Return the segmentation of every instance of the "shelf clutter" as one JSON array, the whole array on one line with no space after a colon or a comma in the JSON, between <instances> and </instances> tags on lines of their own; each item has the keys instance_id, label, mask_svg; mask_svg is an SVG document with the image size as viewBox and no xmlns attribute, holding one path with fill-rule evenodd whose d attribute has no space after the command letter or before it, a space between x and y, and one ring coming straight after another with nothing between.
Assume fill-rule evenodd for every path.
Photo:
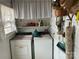
<instances>
[{"instance_id":1,"label":"shelf clutter","mask_svg":"<svg viewBox=\"0 0 79 59\"><path fill-rule=\"evenodd\" d=\"M72 41L75 39L71 38L74 36L72 36L74 31L73 30L72 21L73 15L75 15L78 10L79 12L79 9L77 9L77 6L79 6L77 3L79 2L79 0L57 0L52 2L52 6L55 11L54 13L56 17L56 24L59 31L57 32L61 32L61 30L64 34L65 32L65 37L64 37L66 41L65 44L65 45L66 59L73 59L73 55L74 57L73 53L74 51L73 50L74 44L73 46L74 42ZM65 27L66 29L67 30L63 32L63 28L62 30L63 26L62 23L63 25L63 16L68 16L69 17L69 21L68 26ZM64 45L62 44L61 43L60 41L57 45L60 49L64 51L62 46ZM74 11L73 6L74 6L77 5L75 8L75 11ZM63 34L59 34L57 35L61 35ZM67 11L62 11L65 10ZM73 10L71 10L72 8ZM65 12L66 12L66 13L65 14ZM70 14L71 14L71 15L70 16ZM67 20L67 19L66 18L66 20Z\"/></svg>"},{"instance_id":2,"label":"shelf clutter","mask_svg":"<svg viewBox=\"0 0 79 59\"><path fill-rule=\"evenodd\" d=\"M42 18L40 19L28 19L30 20L26 19L16 19L16 25L19 33L20 32L34 32L35 28L36 29L40 32L40 31L44 31L48 29L49 29L50 25L50 19L52 18Z\"/></svg>"}]
</instances>

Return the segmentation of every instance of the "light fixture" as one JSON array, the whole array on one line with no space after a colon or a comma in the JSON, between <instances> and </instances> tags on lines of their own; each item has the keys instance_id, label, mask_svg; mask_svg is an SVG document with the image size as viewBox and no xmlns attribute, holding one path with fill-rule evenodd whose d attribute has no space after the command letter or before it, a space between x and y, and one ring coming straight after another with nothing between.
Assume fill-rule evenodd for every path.
<instances>
[{"instance_id":1,"label":"light fixture","mask_svg":"<svg viewBox=\"0 0 79 59\"><path fill-rule=\"evenodd\" d=\"M52 0L55 1L57 0Z\"/></svg>"}]
</instances>

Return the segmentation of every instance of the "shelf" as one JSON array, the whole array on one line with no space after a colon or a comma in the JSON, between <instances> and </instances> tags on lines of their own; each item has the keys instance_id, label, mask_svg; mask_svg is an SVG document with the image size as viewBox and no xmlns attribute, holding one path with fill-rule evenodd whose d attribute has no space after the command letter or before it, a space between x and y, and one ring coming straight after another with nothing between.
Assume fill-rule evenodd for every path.
<instances>
[{"instance_id":1,"label":"shelf","mask_svg":"<svg viewBox=\"0 0 79 59\"><path fill-rule=\"evenodd\" d=\"M33 26L31 27L17 27L19 33L20 32L33 32L36 28L39 32L44 31L46 31L44 30L49 29L49 26L35 26L37 27Z\"/></svg>"},{"instance_id":2,"label":"shelf","mask_svg":"<svg viewBox=\"0 0 79 59\"><path fill-rule=\"evenodd\" d=\"M29 26L27 27L16 27L19 28L34 28L45 27L50 27L48 26Z\"/></svg>"}]
</instances>

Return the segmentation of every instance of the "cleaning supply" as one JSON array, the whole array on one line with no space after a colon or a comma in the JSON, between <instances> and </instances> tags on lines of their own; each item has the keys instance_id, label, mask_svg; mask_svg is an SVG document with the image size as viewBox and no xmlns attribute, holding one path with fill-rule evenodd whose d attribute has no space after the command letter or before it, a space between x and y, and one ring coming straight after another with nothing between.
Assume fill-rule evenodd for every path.
<instances>
[{"instance_id":1,"label":"cleaning supply","mask_svg":"<svg viewBox=\"0 0 79 59\"><path fill-rule=\"evenodd\" d=\"M33 33L32 32L33 37L40 37L40 34L37 30L36 28Z\"/></svg>"},{"instance_id":2,"label":"cleaning supply","mask_svg":"<svg viewBox=\"0 0 79 59\"><path fill-rule=\"evenodd\" d=\"M63 42L58 42L57 45L61 50L65 52L65 43L64 42L62 43Z\"/></svg>"},{"instance_id":3,"label":"cleaning supply","mask_svg":"<svg viewBox=\"0 0 79 59\"><path fill-rule=\"evenodd\" d=\"M63 36L61 39L59 35L59 42L57 43L57 47L63 51L65 52L66 51L64 39Z\"/></svg>"},{"instance_id":4,"label":"cleaning supply","mask_svg":"<svg viewBox=\"0 0 79 59\"><path fill-rule=\"evenodd\" d=\"M76 17L76 21L78 24L79 18L79 11L77 11Z\"/></svg>"}]
</instances>

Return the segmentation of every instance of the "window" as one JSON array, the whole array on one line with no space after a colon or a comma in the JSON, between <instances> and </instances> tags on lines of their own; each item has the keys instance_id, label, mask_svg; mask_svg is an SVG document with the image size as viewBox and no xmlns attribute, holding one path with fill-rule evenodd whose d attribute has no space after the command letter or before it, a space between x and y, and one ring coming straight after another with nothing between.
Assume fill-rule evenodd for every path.
<instances>
[{"instance_id":1,"label":"window","mask_svg":"<svg viewBox=\"0 0 79 59\"><path fill-rule=\"evenodd\" d=\"M14 17L14 10L11 8L7 7L3 5L1 7L2 16L2 20L4 28L5 34L7 34L16 30Z\"/></svg>"},{"instance_id":2,"label":"window","mask_svg":"<svg viewBox=\"0 0 79 59\"><path fill-rule=\"evenodd\" d=\"M33 19L46 18L50 18L51 16L51 0L13 0L13 4L15 12L15 18L18 19Z\"/></svg>"}]
</instances>

